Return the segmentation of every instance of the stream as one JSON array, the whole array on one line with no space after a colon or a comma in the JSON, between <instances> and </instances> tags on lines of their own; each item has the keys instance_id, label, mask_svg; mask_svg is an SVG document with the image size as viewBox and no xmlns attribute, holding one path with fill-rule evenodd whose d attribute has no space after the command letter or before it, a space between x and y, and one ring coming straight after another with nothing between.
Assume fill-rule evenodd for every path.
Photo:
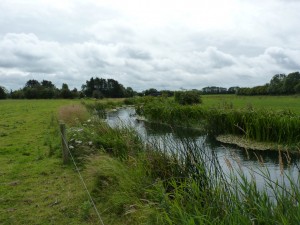
<instances>
[{"instance_id":1,"label":"stream","mask_svg":"<svg viewBox=\"0 0 300 225\"><path fill-rule=\"evenodd\" d=\"M288 185L287 178L281 174L288 174L291 179L295 180L299 179L299 167L298 167L300 159L299 155L282 153L280 158L278 152L269 150L261 151L247 150L222 144L218 142L213 138L199 131L191 129L179 127L175 128L167 125L156 124L138 120L134 108L121 108L116 111L108 112L106 121L111 127L122 126L132 126L146 143L154 143L167 150L173 148L174 143L179 143L182 138L191 138L197 142L197 144L204 146L207 151L213 151L218 158L221 168L228 175L233 167L233 170L241 169L248 179L255 179L257 183L258 188L262 188L264 185L264 178L260 175L262 170L268 169L271 180L275 182L277 179L280 186L284 181L286 185ZM228 161L230 165L228 167Z\"/></svg>"}]
</instances>

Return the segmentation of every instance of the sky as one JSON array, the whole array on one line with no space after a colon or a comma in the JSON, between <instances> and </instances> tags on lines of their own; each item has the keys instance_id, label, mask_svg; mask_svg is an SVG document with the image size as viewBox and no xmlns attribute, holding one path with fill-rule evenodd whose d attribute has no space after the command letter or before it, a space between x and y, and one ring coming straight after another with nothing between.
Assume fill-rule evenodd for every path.
<instances>
[{"instance_id":1,"label":"sky","mask_svg":"<svg viewBox=\"0 0 300 225\"><path fill-rule=\"evenodd\" d=\"M251 87L268 83L275 74L300 71L300 0L156 0L53 0L0 0L0 85L9 90L16 90L23 87L28 80L51 80L59 89L63 83L67 83L70 89L74 88L81 89L81 85L92 77L115 79L126 87L131 87L137 91L155 88L159 90L200 89L207 86L219 86L228 88L232 86Z\"/></svg>"}]
</instances>

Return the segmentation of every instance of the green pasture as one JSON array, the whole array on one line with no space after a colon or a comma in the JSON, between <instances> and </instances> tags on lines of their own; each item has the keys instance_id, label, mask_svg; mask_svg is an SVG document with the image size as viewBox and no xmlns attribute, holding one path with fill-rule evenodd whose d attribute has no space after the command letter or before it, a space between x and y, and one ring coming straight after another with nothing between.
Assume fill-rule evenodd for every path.
<instances>
[{"instance_id":1,"label":"green pasture","mask_svg":"<svg viewBox=\"0 0 300 225\"><path fill-rule=\"evenodd\" d=\"M248 108L263 109L279 111L286 110L290 110L295 113L300 113L300 96L294 95L296 96L247 96L225 95L202 95L203 107L211 108L212 107L222 107L226 106L228 107L232 107L236 109L241 108Z\"/></svg>"},{"instance_id":2,"label":"green pasture","mask_svg":"<svg viewBox=\"0 0 300 225\"><path fill-rule=\"evenodd\" d=\"M103 219L105 224L229 224L297 224L300 218L299 201L299 180L293 181L286 177L290 182L288 186L273 186L268 177L268 170L264 173L273 198L269 198L267 191L258 192L255 180L248 180L241 174L241 180L236 176L230 176L230 182L226 180L216 157L207 153L205 148L189 143L174 145L174 152L168 152L155 146L145 145L132 129L124 127L116 129L111 128L96 116L87 120L84 116L86 109L78 106L81 100L0 100L0 224L100 224L93 210L72 163L63 166L61 155L61 147L58 127L58 117L66 119L70 144L74 145L73 153L80 162L80 168ZM211 96L203 96L203 107L214 108L222 106L222 109L230 108L259 107L259 97ZM162 105L177 118L195 117L202 113L196 106L171 109L174 105L156 100L151 103L153 115L157 115ZM94 114L104 109L121 104L120 99L113 102L89 100L85 102L88 110ZM260 107L268 107L266 101L273 110L294 110L289 106L297 103L289 103L285 109L281 103L290 101L288 97L276 103L280 97L266 97ZM179 146L185 146L185 150L181 151L182 157L178 158ZM72 114L83 116L75 123ZM221 113L211 117L220 118ZM299 112L299 108L295 107L295 112ZM206 166L206 162L211 162L210 166ZM252 106L248 106L248 100ZM70 137L76 137L73 141Z\"/></svg>"},{"instance_id":3,"label":"green pasture","mask_svg":"<svg viewBox=\"0 0 300 225\"><path fill-rule=\"evenodd\" d=\"M0 102L0 224L94 224L93 218L91 221L83 220L84 208L86 204L87 198L77 175L74 171L72 165L63 166L60 154L60 143L58 127L57 114L58 109L63 105L80 104L80 101L72 100L4 100Z\"/></svg>"}]
</instances>

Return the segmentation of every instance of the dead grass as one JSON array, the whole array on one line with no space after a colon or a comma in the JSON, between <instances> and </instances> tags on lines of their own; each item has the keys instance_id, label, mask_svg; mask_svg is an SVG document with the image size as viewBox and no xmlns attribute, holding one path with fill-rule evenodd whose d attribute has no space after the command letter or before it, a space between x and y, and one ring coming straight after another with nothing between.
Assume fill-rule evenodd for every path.
<instances>
[{"instance_id":1,"label":"dead grass","mask_svg":"<svg viewBox=\"0 0 300 225\"><path fill-rule=\"evenodd\" d=\"M70 126L73 126L79 123L81 123L87 120L89 116L89 114L85 107L83 105L77 104L71 104L73 105L68 105L60 107L58 111L58 118L65 123Z\"/></svg>"}]
</instances>

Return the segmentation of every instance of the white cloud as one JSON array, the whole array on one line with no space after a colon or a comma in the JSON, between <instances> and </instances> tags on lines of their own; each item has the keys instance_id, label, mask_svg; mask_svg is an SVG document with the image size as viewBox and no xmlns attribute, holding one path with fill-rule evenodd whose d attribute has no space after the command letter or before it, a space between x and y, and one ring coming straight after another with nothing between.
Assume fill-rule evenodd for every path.
<instances>
[{"instance_id":1,"label":"white cloud","mask_svg":"<svg viewBox=\"0 0 300 225\"><path fill-rule=\"evenodd\" d=\"M137 90L142 90L152 87L160 89L199 88L210 85L225 86L251 86L267 83L275 73L289 73L300 69L300 26L299 1L268 0L264 1L237 0L223 1L219 0L205 1L190 0L183 2L178 0L172 1L157 1L136 0L120 1L115 0L107 1L92 0L86 1L47 1L29 0L25 2L13 0L0 3L0 85L15 89L22 87L28 79L49 79L59 86L63 83L68 83L70 87L80 87L92 76L116 79L126 86L130 86Z\"/></svg>"}]
</instances>

